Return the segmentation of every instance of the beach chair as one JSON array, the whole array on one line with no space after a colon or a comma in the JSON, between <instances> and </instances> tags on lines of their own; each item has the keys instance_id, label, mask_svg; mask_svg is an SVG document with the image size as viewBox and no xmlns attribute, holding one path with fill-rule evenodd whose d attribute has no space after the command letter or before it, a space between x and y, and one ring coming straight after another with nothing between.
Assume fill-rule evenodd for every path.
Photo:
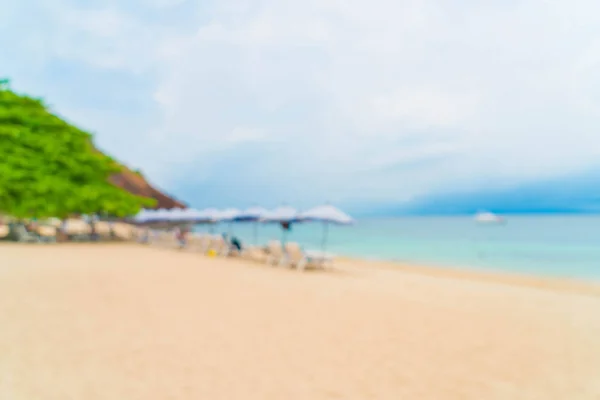
<instances>
[{"instance_id":1,"label":"beach chair","mask_svg":"<svg viewBox=\"0 0 600 400\"><path fill-rule=\"evenodd\" d=\"M206 248L206 253L213 252L219 256L224 254L222 253L226 250L225 247L225 243L223 239L220 235L212 235L208 237L208 245Z\"/></svg>"},{"instance_id":2,"label":"beach chair","mask_svg":"<svg viewBox=\"0 0 600 400\"><path fill-rule=\"evenodd\" d=\"M332 256L322 252L312 251L304 251L298 243L292 242L286 244L285 249L288 258L287 260L292 266L296 267L299 271L303 271L308 265L324 268L326 264L330 264L333 260Z\"/></svg>"},{"instance_id":3,"label":"beach chair","mask_svg":"<svg viewBox=\"0 0 600 400\"><path fill-rule=\"evenodd\" d=\"M15 237L18 242L25 243L40 243L40 237L36 234L27 230L25 226L21 224L14 225L14 231Z\"/></svg>"},{"instance_id":4,"label":"beach chair","mask_svg":"<svg viewBox=\"0 0 600 400\"><path fill-rule=\"evenodd\" d=\"M82 220L72 219L68 219L64 225L63 232L70 240L77 241L87 241L91 239L91 226L86 222Z\"/></svg>"},{"instance_id":5,"label":"beach chair","mask_svg":"<svg viewBox=\"0 0 600 400\"><path fill-rule=\"evenodd\" d=\"M200 235L196 233L189 233L187 236L187 248L191 250L201 249L202 247L202 235Z\"/></svg>"},{"instance_id":6,"label":"beach chair","mask_svg":"<svg viewBox=\"0 0 600 400\"><path fill-rule=\"evenodd\" d=\"M42 225L37 228L37 234L39 235L39 239L41 242L48 243L55 243L57 240L57 230L54 226L48 225Z\"/></svg>"},{"instance_id":7,"label":"beach chair","mask_svg":"<svg viewBox=\"0 0 600 400\"><path fill-rule=\"evenodd\" d=\"M275 240L271 241L267 244L267 250L268 254L266 259L266 263L270 265L284 265L286 257L281 243L280 241Z\"/></svg>"},{"instance_id":8,"label":"beach chair","mask_svg":"<svg viewBox=\"0 0 600 400\"><path fill-rule=\"evenodd\" d=\"M129 241L133 239L133 227L132 225L120 222L118 222L113 224L112 230L115 238L119 240L125 241Z\"/></svg>"},{"instance_id":9,"label":"beach chair","mask_svg":"<svg viewBox=\"0 0 600 400\"><path fill-rule=\"evenodd\" d=\"M173 232L155 230L151 236L151 243L160 246L173 246L175 242L175 236Z\"/></svg>"},{"instance_id":10,"label":"beach chair","mask_svg":"<svg viewBox=\"0 0 600 400\"><path fill-rule=\"evenodd\" d=\"M215 241L217 244L217 254L223 257L227 257L231 255L232 253L232 247L229 242L229 241L224 238L220 235L216 235L218 236L215 236Z\"/></svg>"},{"instance_id":11,"label":"beach chair","mask_svg":"<svg viewBox=\"0 0 600 400\"><path fill-rule=\"evenodd\" d=\"M112 238L112 231L111 227L109 223L104 221L100 221L95 223L95 229L96 233L100 239L107 240L111 238Z\"/></svg>"},{"instance_id":12,"label":"beach chair","mask_svg":"<svg viewBox=\"0 0 600 400\"><path fill-rule=\"evenodd\" d=\"M247 260L259 262L264 262L266 257L266 252L265 254L264 248L251 246L249 247L244 247L240 256L245 259Z\"/></svg>"},{"instance_id":13,"label":"beach chair","mask_svg":"<svg viewBox=\"0 0 600 400\"><path fill-rule=\"evenodd\" d=\"M138 243L145 244L150 244L152 237L153 233L152 232L149 228L145 228L140 230L139 233L136 238Z\"/></svg>"},{"instance_id":14,"label":"beach chair","mask_svg":"<svg viewBox=\"0 0 600 400\"><path fill-rule=\"evenodd\" d=\"M211 241L212 239L211 235L205 234L200 234L197 243L199 249L202 253L206 253L209 249L211 245Z\"/></svg>"},{"instance_id":15,"label":"beach chair","mask_svg":"<svg viewBox=\"0 0 600 400\"><path fill-rule=\"evenodd\" d=\"M0 240L7 240L10 234L10 229L8 225L0 225Z\"/></svg>"}]
</instances>

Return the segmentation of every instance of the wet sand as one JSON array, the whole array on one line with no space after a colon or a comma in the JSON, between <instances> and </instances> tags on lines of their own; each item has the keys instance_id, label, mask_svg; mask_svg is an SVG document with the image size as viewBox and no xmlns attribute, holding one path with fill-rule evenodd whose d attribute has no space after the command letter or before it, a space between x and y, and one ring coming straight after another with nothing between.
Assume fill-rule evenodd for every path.
<instances>
[{"instance_id":1,"label":"wet sand","mask_svg":"<svg viewBox=\"0 0 600 400\"><path fill-rule=\"evenodd\" d=\"M302 273L234 259L211 259L194 253L124 244L24 245L0 244L0 399L128 399L209 399L213 400L428 399L600 399L600 297L594 286L553 280L551 285L542 279L461 273L413 267L393 268L384 264L341 260L334 271Z\"/></svg>"}]
</instances>

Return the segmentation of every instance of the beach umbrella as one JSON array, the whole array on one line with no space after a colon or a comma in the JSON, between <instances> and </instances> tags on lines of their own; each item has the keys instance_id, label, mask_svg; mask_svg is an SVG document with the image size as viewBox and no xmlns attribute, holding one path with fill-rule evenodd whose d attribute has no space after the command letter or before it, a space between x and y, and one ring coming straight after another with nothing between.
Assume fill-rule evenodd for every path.
<instances>
[{"instance_id":1,"label":"beach umbrella","mask_svg":"<svg viewBox=\"0 0 600 400\"><path fill-rule=\"evenodd\" d=\"M254 226L253 235L254 233L254 244L258 246L258 228L259 222L268 212L267 210L261 207L251 207L244 210L236 217L235 222L253 222Z\"/></svg>"},{"instance_id":2,"label":"beach umbrella","mask_svg":"<svg viewBox=\"0 0 600 400\"><path fill-rule=\"evenodd\" d=\"M191 223L192 214L191 213L192 209L174 209L170 212L169 219L170 217L170 222L177 223Z\"/></svg>"},{"instance_id":3,"label":"beach umbrella","mask_svg":"<svg viewBox=\"0 0 600 400\"><path fill-rule=\"evenodd\" d=\"M230 208L223 210L218 213L218 221L221 222L227 222L228 224L228 233L230 237L232 233L232 224L241 213L242 212L238 209L234 208Z\"/></svg>"},{"instance_id":4,"label":"beach umbrella","mask_svg":"<svg viewBox=\"0 0 600 400\"><path fill-rule=\"evenodd\" d=\"M208 212L204 210L202 211L194 209L188 209L186 217L189 222L197 224L202 223L212 223L215 219L215 213Z\"/></svg>"},{"instance_id":5,"label":"beach umbrella","mask_svg":"<svg viewBox=\"0 0 600 400\"><path fill-rule=\"evenodd\" d=\"M327 204L312 208L300 214L303 221L323 222L323 230L322 251L325 252L327 242L329 227L330 224L343 225L349 225L355 222L353 218L339 209L331 205Z\"/></svg>"},{"instance_id":6,"label":"beach umbrella","mask_svg":"<svg viewBox=\"0 0 600 400\"><path fill-rule=\"evenodd\" d=\"M281 206L265 213L260 221L265 222L290 223L299 222L301 219L300 214L295 208L288 206Z\"/></svg>"},{"instance_id":7,"label":"beach umbrella","mask_svg":"<svg viewBox=\"0 0 600 400\"><path fill-rule=\"evenodd\" d=\"M162 208L155 211L147 218L146 222L149 223L162 223L169 222L171 218L171 214L172 212L171 210Z\"/></svg>"},{"instance_id":8,"label":"beach umbrella","mask_svg":"<svg viewBox=\"0 0 600 400\"><path fill-rule=\"evenodd\" d=\"M265 208L259 207L251 207L241 211L235 220L241 222L248 221L252 222L261 220L268 212Z\"/></svg>"},{"instance_id":9,"label":"beach umbrella","mask_svg":"<svg viewBox=\"0 0 600 400\"><path fill-rule=\"evenodd\" d=\"M241 213L241 211L237 209L233 208L229 208L219 212L218 216L219 221L226 222L231 222L235 220Z\"/></svg>"},{"instance_id":10,"label":"beach umbrella","mask_svg":"<svg viewBox=\"0 0 600 400\"><path fill-rule=\"evenodd\" d=\"M186 209L175 208L170 210L166 213L166 222L175 223L182 223L186 222L186 218L188 217L188 213Z\"/></svg>"},{"instance_id":11,"label":"beach umbrella","mask_svg":"<svg viewBox=\"0 0 600 400\"><path fill-rule=\"evenodd\" d=\"M214 224L220 221L221 213L220 211L215 208L207 208L200 211L201 214L204 219L204 222L209 224L209 232L213 234L213 230Z\"/></svg>"},{"instance_id":12,"label":"beach umbrella","mask_svg":"<svg viewBox=\"0 0 600 400\"><path fill-rule=\"evenodd\" d=\"M201 215L206 221L214 223L214 222L218 222L221 214L219 210L215 208L206 208L200 211Z\"/></svg>"},{"instance_id":13,"label":"beach umbrella","mask_svg":"<svg viewBox=\"0 0 600 400\"><path fill-rule=\"evenodd\" d=\"M147 209L143 209L133 218L133 222L139 224L143 224L149 222L149 221L153 216L156 212L155 210Z\"/></svg>"},{"instance_id":14,"label":"beach umbrella","mask_svg":"<svg viewBox=\"0 0 600 400\"><path fill-rule=\"evenodd\" d=\"M286 234L290 229L292 223L300 222L302 219L299 212L295 208L288 206L282 206L269 211L261 218L261 222L270 223L277 223L281 224L282 228L282 244L285 244Z\"/></svg>"}]
</instances>

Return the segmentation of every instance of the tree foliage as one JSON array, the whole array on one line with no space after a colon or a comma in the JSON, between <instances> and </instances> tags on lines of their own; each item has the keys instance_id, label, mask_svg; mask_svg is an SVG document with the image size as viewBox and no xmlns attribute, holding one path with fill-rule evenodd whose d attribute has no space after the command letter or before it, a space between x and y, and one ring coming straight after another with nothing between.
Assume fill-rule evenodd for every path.
<instances>
[{"instance_id":1,"label":"tree foliage","mask_svg":"<svg viewBox=\"0 0 600 400\"><path fill-rule=\"evenodd\" d=\"M91 135L68 123L50 112L42 100L18 94L11 90L6 80L0 80L0 212L17 217L65 217L72 214L108 214L121 217L136 214L141 207L153 205L154 200L135 196L109 183L109 177L120 170L119 165L111 158L99 152L94 148Z\"/></svg>"}]
</instances>

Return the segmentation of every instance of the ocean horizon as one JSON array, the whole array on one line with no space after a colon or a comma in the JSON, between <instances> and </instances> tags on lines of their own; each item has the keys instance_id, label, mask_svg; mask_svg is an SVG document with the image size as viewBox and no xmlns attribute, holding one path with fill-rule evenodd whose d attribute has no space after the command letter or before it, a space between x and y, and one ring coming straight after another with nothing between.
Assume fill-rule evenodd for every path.
<instances>
[{"instance_id":1,"label":"ocean horizon","mask_svg":"<svg viewBox=\"0 0 600 400\"><path fill-rule=\"evenodd\" d=\"M592 280L600 280L600 215L503 215L506 219L506 224L481 224L476 222L472 216L407 216L359 218L353 226L339 226L329 225L325 250L337 255L357 258L395 261L441 267L462 268L519 273L531 275L562 277ZM269 240L282 238L282 232L278 225L246 223L220 224L212 228L214 232L221 233L230 232L241 239L243 243L265 245ZM287 233L286 240L299 242L304 248L321 250L323 246L323 223L300 223L293 225L291 231ZM207 232L210 227L200 226L195 231ZM256 241L254 236L255 228L257 233Z\"/></svg>"}]
</instances>

